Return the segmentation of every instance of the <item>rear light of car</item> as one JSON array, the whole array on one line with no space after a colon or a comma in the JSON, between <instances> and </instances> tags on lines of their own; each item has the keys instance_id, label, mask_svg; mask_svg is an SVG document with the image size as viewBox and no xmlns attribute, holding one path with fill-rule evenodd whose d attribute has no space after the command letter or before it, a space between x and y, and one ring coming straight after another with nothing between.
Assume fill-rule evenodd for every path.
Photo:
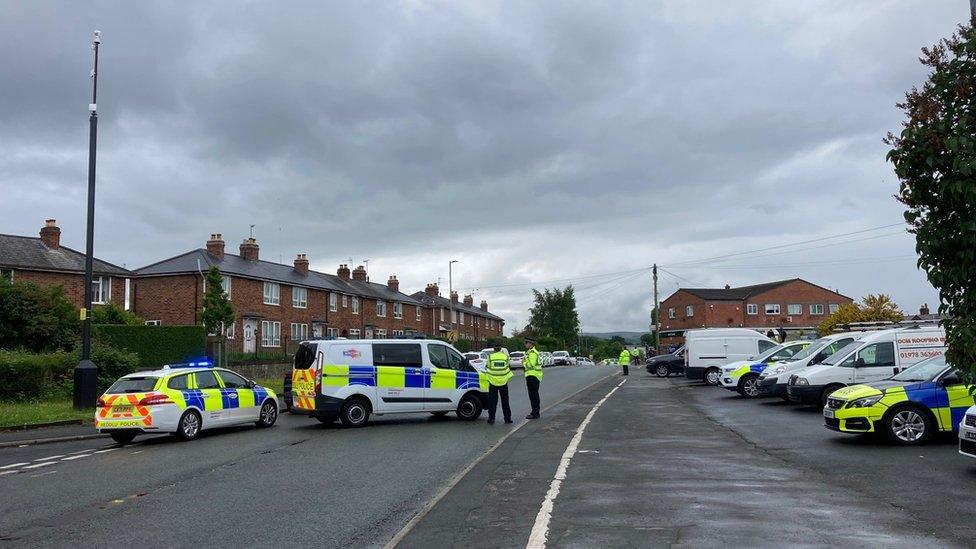
<instances>
[{"instance_id":1,"label":"rear light of car","mask_svg":"<svg viewBox=\"0 0 976 549\"><path fill-rule=\"evenodd\" d=\"M96 404L96 407L101 408L108 407L104 399L104 397L99 397Z\"/></svg>"},{"instance_id":2,"label":"rear light of car","mask_svg":"<svg viewBox=\"0 0 976 549\"><path fill-rule=\"evenodd\" d=\"M139 406L145 406L165 404L171 404L173 403L166 394L161 394L159 395L150 395L143 398L139 401Z\"/></svg>"},{"instance_id":3,"label":"rear light of car","mask_svg":"<svg viewBox=\"0 0 976 549\"><path fill-rule=\"evenodd\" d=\"M321 369L316 369L315 374L315 395L321 394L322 374Z\"/></svg>"}]
</instances>

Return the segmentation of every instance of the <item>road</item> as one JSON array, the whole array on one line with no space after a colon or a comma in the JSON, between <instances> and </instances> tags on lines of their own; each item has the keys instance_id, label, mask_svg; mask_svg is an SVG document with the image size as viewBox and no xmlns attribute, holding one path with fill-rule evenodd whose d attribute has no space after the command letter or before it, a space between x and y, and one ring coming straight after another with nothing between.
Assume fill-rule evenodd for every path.
<instances>
[{"instance_id":1,"label":"road","mask_svg":"<svg viewBox=\"0 0 976 549\"><path fill-rule=\"evenodd\" d=\"M516 426L461 422L452 416L442 419L424 415L398 415L378 417L362 430L322 425L308 418L283 414L273 429L240 428L204 433L198 440L184 444L166 436L148 437L121 448L102 439L0 449L0 541L26 546L248 546L289 542L320 546L382 546L450 480L521 422L529 408L521 376L513 379L512 403ZM547 368L542 389L543 405L554 403L615 372L609 368Z\"/></svg>"}]
</instances>

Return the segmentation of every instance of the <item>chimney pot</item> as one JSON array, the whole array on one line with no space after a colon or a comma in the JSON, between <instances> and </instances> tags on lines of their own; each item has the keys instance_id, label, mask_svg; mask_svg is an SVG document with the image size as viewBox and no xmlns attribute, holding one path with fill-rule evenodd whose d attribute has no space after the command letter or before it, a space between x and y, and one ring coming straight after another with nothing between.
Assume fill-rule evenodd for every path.
<instances>
[{"instance_id":1,"label":"chimney pot","mask_svg":"<svg viewBox=\"0 0 976 549\"><path fill-rule=\"evenodd\" d=\"M309 262L306 254L302 253L298 253L294 262L294 267L295 271L303 275L307 275L309 271Z\"/></svg>"},{"instance_id":2,"label":"chimney pot","mask_svg":"<svg viewBox=\"0 0 976 549\"><path fill-rule=\"evenodd\" d=\"M395 275L390 275L389 279L387 284L389 289L395 292L399 292L399 282Z\"/></svg>"},{"instance_id":3,"label":"chimney pot","mask_svg":"<svg viewBox=\"0 0 976 549\"><path fill-rule=\"evenodd\" d=\"M435 297L439 295L439 289L437 285L438 284L430 283L426 286L425 291L426 295L431 297Z\"/></svg>"},{"instance_id":4,"label":"chimney pot","mask_svg":"<svg viewBox=\"0 0 976 549\"><path fill-rule=\"evenodd\" d=\"M212 233L210 239L206 244L206 248L209 253L214 256L220 261L224 260L225 244L220 233Z\"/></svg>"},{"instance_id":5,"label":"chimney pot","mask_svg":"<svg viewBox=\"0 0 976 549\"><path fill-rule=\"evenodd\" d=\"M259 246L255 238L249 237L243 241L239 248L241 257L246 260L259 261Z\"/></svg>"},{"instance_id":6,"label":"chimney pot","mask_svg":"<svg viewBox=\"0 0 976 549\"><path fill-rule=\"evenodd\" d=\"M464 297L463 302L465 305L469 306L473 306L473 296L469 294Z\"/></svg>"},{"instance_id":7,"label":"chimney pot","mask_svg":"<svg viewBox=\"0 0 976 549\"><path fill-rule=\"evenodd\" d=\"M337 275L340 279L345 280L350 280L350 271L347 264L340 264L340 265L337 271Z\"/></svg>"},{"instance_id":8,"label":"chimney pot","mask_svg":"<svg viewBox=\"0 0 976 549\"><path fill-rule=\"evenodd\" d=\"M726 290L729 290L730 289L730 285L728 284L726 284L725 287Z\"/></svg>"},{"instance_id":9,"label":"chimney pot","mask_svg":"<svg viewBox=\"0 0 976 549\"><path fill-rule=\"evenodd\" d=\"M482 300L480 304L481 311L482 310L486 312L488 311L488 303L484 300Z\"/></svg>"},{"instance_id":10,"label":"chimney pot","mask_svg":"<svg viewBox=\"0 0 976 549\"><path fill-rule=\"evenodd\" d=\"M59 227L57 227L55 218L45 219L45 224L41 229L39 233L42 242L48 249L57 250L60 244L60 235L61 231Z\"/></svg>"},{"instance_id":11,"label":"chimney pot","mask_svg":"<svg viewBox=\"0 0 976 549\"><path fill-rule=\"evenodd\" d=\"M366 271L363 265L359 265L353 270L352 275L353 279L357 281L365 282L368 280Z\"/></svg>"},{"instance_id":12,"label":"chimney pot","mask_svg":"<svg viewBox=\"0 0 976 549\"><path fill-rule=\"evenodd\" d=\"M458 302L458 292L456 291L452 291L450 296L451 300L451 301L455 303Z\"/></svg>"}]
</instances>

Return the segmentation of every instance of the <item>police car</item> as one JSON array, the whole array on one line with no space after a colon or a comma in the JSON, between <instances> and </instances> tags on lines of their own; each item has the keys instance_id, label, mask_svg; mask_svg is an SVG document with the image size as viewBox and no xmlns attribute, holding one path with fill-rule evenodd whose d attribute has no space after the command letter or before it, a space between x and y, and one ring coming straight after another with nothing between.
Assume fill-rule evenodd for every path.
<instances>
[{"instance_id":1,"label":"police car","mask_svg":"<svg viewBox=\"0 0 976 549\"><path fill-rule=\"evenodd\" d=\"M487 399L488 382L486 374L477 371L464 356L453 347L439 340L327 340L302 342L296 352L292 374L293 402L292 413L308 415L324 423L332 423L338 418L344 426L357 427L365 425L372 414L411 413L429 413L440 416L454 411L461 420L476 420L481 414Z\"/></svg>"},{"instance_id":2,"label":"police car","mask_svg":"<svg viewBox=\"0 0 976 549\"><path fill-rule=\"evenodd\" d=\"M976 458L976 404L967 410L962 422L958 425L959 431L959 453L968 457Z\"/></svg>"},{"instance_id":3,"label":"police car","mask_svg":"<svg viewBox=\"0 0 976 549\"><path fill-rule=\"evenodd\" d=\"M823 411L826 428L847 433L883 433L895 443L906 445L922 444L938 431L949 432L957 430L967 411L975 403L969 387L962 383L955 368L947 365L944 354L923 361L884 381L846 387L830 393Z\"/></svg>"},{"instance_id":4,"label":"police car","mask_svg":"<svg viewBox=\"0 0 976 549\"><path fill-rule=\"evenodd\" d=\"M751 360L733 362L722 367L720 379L720 385L728 390L736 392L747 398L754 398L760 396L758 381L760 375L768 365L790 360L811 345L811 340L798 340L789 342L773 347Z\"/></svg>"},{"instance_id":5,"label":"police car","mask_svg":"<svg viewBox=\"0 0 976 549\"><path fill-rule=\"evenodd\" d=\"M130 443L138 434L171 433L183 440L195 439L201 430L250 423L254 423L260 427L271 427L277 421L278 407L275 393L232 371L213 367L207 362L192 362L186 364L168 365L158 370L133 373L118 379L98 400L95 413L95 427L99 432L109 434L117 443Z\"/></svg>"}]
</instances>

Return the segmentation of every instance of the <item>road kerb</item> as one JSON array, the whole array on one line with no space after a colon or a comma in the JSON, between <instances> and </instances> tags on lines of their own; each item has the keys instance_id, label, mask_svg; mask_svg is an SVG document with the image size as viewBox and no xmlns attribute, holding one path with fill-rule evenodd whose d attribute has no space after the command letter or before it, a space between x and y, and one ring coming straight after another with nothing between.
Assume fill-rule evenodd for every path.
<instances>
[{"instance_id":1,"label":"road kerb","mask_svg":"<svg viewBox=\"0 0 976 549\"><path fill-rule=\"evenodd\" d=\"M31 439L0 442L0 448L27 446L51 443L63 442L93 439L107 437L107 434L93 433L94 434L78 435Z\"/></svg>"}]
</instances>

